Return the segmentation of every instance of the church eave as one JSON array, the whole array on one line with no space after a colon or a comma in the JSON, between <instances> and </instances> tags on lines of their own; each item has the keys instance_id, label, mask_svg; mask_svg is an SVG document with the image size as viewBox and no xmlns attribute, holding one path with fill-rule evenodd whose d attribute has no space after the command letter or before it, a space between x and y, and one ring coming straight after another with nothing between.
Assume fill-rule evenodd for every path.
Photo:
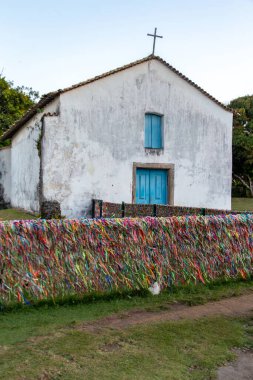
<instances>
[{"instance_id":1,"label":"church eave","mask_svg":"<svg viewBox=\"0 0 253 380\"><path fill-rule=\"evenodd\" d=\"M126 65L120 67L100 75L79 83L71 86L64 89L60 89L54 92L52 92L43 96L38 103L34 105L31 109L27 111L25 115L14 124L1 136L0 141L4 141L5 140L13 137L16 132L28 121L34 116L38 113L42 111L44 107L55 99L59 95L96 81L138 65L148 61L155 60L159 61L180 77L197 89L207 97L218 105L225 110L233 113L233 110L232 110L216 99L191 80L160 57L159 56L149 55L149 56Z\"/></svg>"},{"instance_id":2,"label":"church eave","mask_svg":"<svg viewBox=\"0 0 253 380\"><path fill-rule=\"evenodd\" d=\"M61 90L57 90L59 91L52 92L48 94L43 96L38 103L37 103L25 113L23 117L21 118L15 123L1 136L0 141L3 141L13 137L18 130L27 122L33 117L37 114L43 112L43 108L48 104L54 100L60 93Z\"/></svg>"}]
</instances>

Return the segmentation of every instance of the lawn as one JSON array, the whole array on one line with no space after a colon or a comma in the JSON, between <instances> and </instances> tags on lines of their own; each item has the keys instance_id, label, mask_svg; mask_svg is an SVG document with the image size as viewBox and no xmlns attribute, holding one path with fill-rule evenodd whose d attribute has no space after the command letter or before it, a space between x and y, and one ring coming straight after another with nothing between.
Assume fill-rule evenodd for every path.
<instances>
[{"instance_id":1,"label":"lawn","mask_svg":"<svg viewBox=\"0 0 253 380\"><path fill-rule=\"evenodd\" d=\"M233 358L232 348L252 345L252 324L253 320L221 317L207 318L196 321L173 321L149 324L118 330L108 328L97 331L87 331L81 325L86 321L93 321L112 314L135 309L151 312L168 309L176 301L185 302L189 304L196 304L253 291L253 281L225 283L176 289L169 293L165 292L158 296L132 297L83 304L36 308L32 307L0 314L0 363L1 379L61 379L65 380L92 379L178 379L213 379L217 366Z\"/></svg>"},{"instance_id":2,"label":"lawn","mask_svg":"<svg viewBox=\"0 0 253 380\"><path fill-rule=\"evenodd\" d=\"M1 380L20 379L60 379L64 380L101 379L138 379L203 380L215 378L216 368L234 357L230 350L234 347L242 347L250 344L250 338L245 334L252 329L251 321L217 317L193 321L169 322L146 325L119 331L108 330L98 333L88 333L72 326L62 330L56 330L53 334L32 339L14 346L4 346L0 355Z\"/></svg>"},{"instance_id":3,"label":"lawn","mask_svg":"<svg viewBox=\"0 0 253 380\"><path fill-rule=\"evenodd\" d=\"M0 210L0 221L3 220L19 220L24 219L22 220L36 219L36 216L32 214L30 214L24 211L16 209L3 209L5 210Z\"/></svg>"},{"instance_id":4,"label":"lawn","mask_svg":"<svg viewBox=\"0 0 253 380\"><path fill-rule=\"evenodd\" d=\"M244 211L253 211L253 198L232 198L232 208L233 210Z\"/></svg>"}]
</instances>

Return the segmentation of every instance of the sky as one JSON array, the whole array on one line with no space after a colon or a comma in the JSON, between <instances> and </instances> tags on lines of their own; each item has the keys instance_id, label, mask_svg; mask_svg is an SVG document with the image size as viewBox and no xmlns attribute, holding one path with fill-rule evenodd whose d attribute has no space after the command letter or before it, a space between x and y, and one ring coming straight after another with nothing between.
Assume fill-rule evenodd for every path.
<instances>
[{"instance_id":1,"label":"sky","mask_svg":"<svg viewBox=\"0 0 253 380\"><path fill-rule=\"evenodd\" d=\"M227 103L236 97L253 94L253 0L101 0L0 0L0 73L7 79L13 81L15 85L24 85L39 91L40 95L66 87L152 54L152 37L147 37L147 33L154 33L154 27L163 38L157 40L155 53L161 57L220 101Z\"/></svg>"}]
</instances>

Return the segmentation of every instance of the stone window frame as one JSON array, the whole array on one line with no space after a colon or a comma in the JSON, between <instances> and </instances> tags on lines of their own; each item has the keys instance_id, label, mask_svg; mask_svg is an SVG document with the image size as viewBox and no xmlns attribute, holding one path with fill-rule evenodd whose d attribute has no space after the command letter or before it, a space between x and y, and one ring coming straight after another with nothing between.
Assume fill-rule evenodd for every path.
<instances>
[{"instance_id":1,"label":"stone window frame","mask_svg":"<svg viewBox=\"0 0 253 380\"><path fill-rule=\"evenodd\" d=\"M132 171L133 169L132 176L133 180L132 191L132 203L136 205L136 172L138 168L147 169L158 169L167 170L168 174L167 179L168 177L168 196L167 201L169 205L173 206L174 204L174 179L175 165L171 163L145 163L135 162L134 161Z\"/></svg>"}]
</instances>

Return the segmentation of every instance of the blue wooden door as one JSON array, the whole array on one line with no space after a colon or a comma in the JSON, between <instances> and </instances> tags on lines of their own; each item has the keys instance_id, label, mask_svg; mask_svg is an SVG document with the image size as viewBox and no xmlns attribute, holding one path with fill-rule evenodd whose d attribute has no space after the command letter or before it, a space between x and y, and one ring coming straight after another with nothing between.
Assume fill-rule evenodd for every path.
<instances>
[{"instance_id":1,"label":"blue wooden door","mask_svg":"<svg viewBox=\"0 0 253 380\"><path fill-rule=\"evenodd\" d=\"M150 169L137 169L136 174L136 203L143 204L167 204L168 195L167 182L168 184L167 172L166 170Z\"/></svg>"},{"instance_id":2,"label":"blue wooden door","mask_svg":"<svg viewBox=\"0 0 253 380\"><path fill-rule=\"evenodd\" d=\"M147 169L137 169L136 178L136 203L143 204L149 204L150 192L150 181L149 170Z\"/></svg>"},{"instance_id":3,"label":"blue wooden door","mask_svg":"<svg viewBox=\"0 0 253 380\"><path fill-rule=\"evenodd\" d=\"M157 204L167 204L167 171L165 170L150 170L150 202L148 203Z\"/></svg>"}]
</instances>

